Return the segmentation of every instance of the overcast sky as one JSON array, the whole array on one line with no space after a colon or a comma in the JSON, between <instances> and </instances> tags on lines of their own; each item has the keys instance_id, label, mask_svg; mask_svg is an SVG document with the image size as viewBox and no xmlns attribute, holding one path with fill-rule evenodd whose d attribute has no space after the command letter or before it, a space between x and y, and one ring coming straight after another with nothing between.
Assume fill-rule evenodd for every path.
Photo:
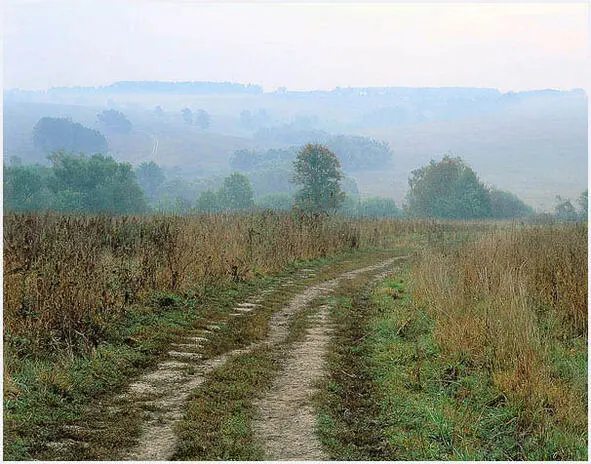
<instances>
[{"instance_id":1,"label":"overcast sky","mask_svg":"<svg viewBox=\"0 0 591 464\"><path fill-rule=\"evenodd\" d=\"M464 4L457 5L395 4L251 4L241 3L207 4L202 2L129 0L107 1L4 0L3 88L44 89L52 86L103 85L120 80L167 80L228 81L259 84L269 91L283 85L290 89L331 89L337 86L469 86L498 88L503 91L548 88L568 89L587 86L589 57L588 14L586 4Z\"/></svg>"}]
</instances>

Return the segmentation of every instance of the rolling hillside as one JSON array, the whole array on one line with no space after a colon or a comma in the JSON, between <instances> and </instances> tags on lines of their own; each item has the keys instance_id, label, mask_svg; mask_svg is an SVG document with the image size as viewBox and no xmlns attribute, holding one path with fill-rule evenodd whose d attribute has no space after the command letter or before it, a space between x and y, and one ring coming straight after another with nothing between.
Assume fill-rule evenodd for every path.
<instances>
[{"instance_id":1,"label":"rolling hillside","mask_svg":"<svg viewBox=\"0 0 591 464\"><path fill-rule=\"evenodd\" d=\"M487 184L512 191L537 209L552 210L556 195L575 198L587 187L587 102L584 92L539 91L503 94L493 89L450 88L446 89L396 88L372 89L338 89L328 92L287 92L228 94L218 92L182 94L175 92L110 92L108 88L99 91L85 88L34 93L11 91L5 93L4 112L4 160L17 155L24 163L44 162L45 155L36 150L32 143L32 130L36 122L43 116L66 117L103 132L108 139L112 156L134 164L152 160L165 167L177 167L189 178L225 175L230 171L229 156L237 149L262 149L286 147L310 133L364 135L388 142L394 153L392 161L378 170L346 173L357 180L362 196L382 195L392 197L399 203L404 200L410 171L448 152L462 156ZM95 115L109 106L123 111L134 124L130 134L108 133L99 124ZM211 125L206 130L184 124L180 110L185 107L206 110L211 116ZM247 111L254 116L253 123L246 127L240 113ZM159 104L164 113L158 117L153 109ZM277 138L277 129L286 136Z\"/></svg>"}]
</instances>

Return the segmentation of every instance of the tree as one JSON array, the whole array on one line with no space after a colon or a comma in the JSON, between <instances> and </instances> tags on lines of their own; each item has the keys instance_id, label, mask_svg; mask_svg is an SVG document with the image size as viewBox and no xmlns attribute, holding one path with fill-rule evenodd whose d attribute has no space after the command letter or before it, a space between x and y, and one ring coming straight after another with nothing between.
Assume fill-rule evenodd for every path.
<instances>
[{"instance_id":1,"label":"tree","mask_svg":"<svg viewBox=\"0 0 591 464\"><path fill-rule=\"evenodd\" d=\"M153 161L141 163L136 169L136 173L137 179L140 185L144 190L149 200L152 201L156 198L160 185L165 181L165 176L163 170Z\"/></svg>"},{"instance_id":2,"label":"tree","mask_svg":"<svg viewBox=\"0 0 591 464\"><path fill-rule=\"evenodd\" d=\"M4 181L5 203L11 206L6 209L30 209L29 206L31 199L41 188L41 177L35 172L27 167L17 166L19 167L4 167Z\"/></svg>"},{"instance_id":3,"label":"tree","mask_svg":"<svg viewBox=\"0 0 591 464\"><path fill-rule=\"evenodd\" d=\"M59 118L45 117L40 119L34 127L33 132L33 141L36 148L46 154L59 151L64 151L70 153L106 153L108 150L108 144L106 138L100 132L86 127L67 118Z\"/></svg>"},{"instance_id":4,"label":"tree","mask_svg":"<svg viewBox=\"0 0 591 464\"><path fill-rule=\"evenodd\" d=\"M5 166L3 174L4 207L6 210L19 211L36 211L46 209L51 206L53 199L51 194L46 187L49 168L37 165L33 166L25 166L18 165L14 166Z\"/></svg>"},{"instance_id":5,"label":"tree","mask_svg":"<svg viewBox=\"0 0 591 464\"><path fill-rule=\"evenodd\" d=\"M380 167L390 162L392 155L392 151L388 143L363 136L337 135L329 138L326 142L326 146L332 151L337 154L344 170L351 170L355 171Z\"/></svg>"},{"instance_id":6,"label":"tree","mask_svg":"<svg viewBox=\"0 0 591 464\"><path fill-rule=\"evenodd\" d=\"M231 210L242 210L249 209L254 207L254 196L252 188L247 176L236 172L225 178L222 186L218 193L220 205L222 209Z\"/></svg>"},{"instance_id":7,"label":"tree","mask_svg":"<svg viewBox=\"0 0 591 464\"><path fill-rule=\"evenodd\" d=\"M205 110L199 109L196 114L194 120L194 124L201 129L205 130L209 128L211 121L211 116Z\"/></svg>"},{"instance_id":8,"label":"tree","mask_svg":"<svg viewBox=\"0 0 591 464\"><path fill-rule=\"evenodd\" d=\"M129 163L117 163L113 158L98 154L89 157L83 154L79 155L73 155L62 152L58 152L49 156L52 165L52 175L48 182L49 189L56 195L55 209L62 211L76 211L92 213L107 212L125 214L144 212L148 209L144 194Z\"/></svg>"},{"instance_id":9,"label":"tree","mask_svg":"<svg viewBox=\"0 0 591 464\"><path fill-rule=\"evenodd\" d=\"M123 113L116 110L111 109L109 110L105 110L97 115L99 122L106 128L114 132L121 133L129 133L132 128L132 124L129 120Z\"/></svg>"},{"instance_id":10,"label":"tree","mask_svg":"<svg viewBox=\"0 0 591 464\"><path fill-rule=\"evenodd\" d=\"M343 176L338 158L326 146L307 143L298 153L294 165L294 172L293 183L303 186L295 195L295 206L305 211L322 213L337 210L345 198L345 194L341 189L341 180Z\"/></svg>"},{"instance_id":11,"label":"tree","mask_svg":"<svg viewBox=\"0 0 591 464\"><path fill-rule=\"evenodd\" d=\"M479 180L476 174L461 158L445 155L440 162L431 161L428 165L411 172L409 183L410 190L407 196L407 209L410 216L443 218L448 219L476 219L492 217L492 207L489 191Z\"/></svg>"}]
</instances>

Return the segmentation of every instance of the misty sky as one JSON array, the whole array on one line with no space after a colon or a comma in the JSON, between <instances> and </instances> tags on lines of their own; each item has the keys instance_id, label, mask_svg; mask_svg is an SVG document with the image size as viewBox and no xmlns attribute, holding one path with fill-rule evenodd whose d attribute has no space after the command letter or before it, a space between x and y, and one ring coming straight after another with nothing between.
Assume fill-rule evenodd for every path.
<instances>
[{"instance_id":1,"label":"misty sky","mask_svg":"<svg viewBox=\"0 0 591 464\"><path fill-rule=\"evenodd\" d=\"M224 81L260 84L268 91L284 85L289 89L331 89L337 86L469 86L498 88L503 91L548 88L585 88L588 79L589 41L587 34L588 13L586 4L459 4L344 4L222 3L214 4L184 1L99 1L5 0L3 15L3 88L44 89L52 86L105 85L119 80Z\"/></svg>"}]
</instances>

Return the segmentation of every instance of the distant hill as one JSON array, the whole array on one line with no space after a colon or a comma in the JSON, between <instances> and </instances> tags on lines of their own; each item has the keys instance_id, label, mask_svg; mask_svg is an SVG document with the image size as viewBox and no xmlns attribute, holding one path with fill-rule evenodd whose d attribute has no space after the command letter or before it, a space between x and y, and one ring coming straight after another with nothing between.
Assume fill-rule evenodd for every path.
<instances>
[{"instance_id":1,"label":"distant hill","mask_svg":"<svg viewBox=\"0 0 591 464\"><path fill-rule=\"evenodd\" d=\"M587 97L582 90L565 91L547 90L503 93L494 88L412 88L408 87L340 88L329 91L287 91L263 92L260 86L247 84L198 82L138 82L128 81L101 87L58 88L35 92L12 90L4 92L4 157L18 156L25 162L43 161L45 156L32 145L32 127L43 116L64 116L98 130L97 114L108 107L123 112L134 126L130 134L107 134L111 151L118 159L135 163L153 160L166 167L179 166L186 176L201 177L226 174L230 171L229 158L236 149L261 150L287 147L314 138L340 134L368 136L388 143L393 151L392 161L378 170L364 170L353 173L362 195L388 195L401 203L407 190L410 171L449 152L462 156L488 184L514 192L534 207L547 210L553 207L556 194L574 198L587 187ZM181 112L185 108L208 111L212 124L205 130L184 123Z\"/></svg>"},{"instance_id":2,"label":"distant hill","mask_svg":"<svg viewBox=\"0 0 591 464\"><path fill-rule=\"evenodd\" d=\"M262 86L257 85L226 82L187 81L183 82L143 81L119 81L107 86L89 87L80 86L78 87L53 87L45 91L34 92L41 94L43 93L51 96L55 96L73 94L77 95L92 94L123 94L130 93L157 94L162 93L167 94L259 94L263 92ZM24 92L17 89L12 89L5 92L5 95L9 98L18 98L20 93L29 94L32 92Z\"/></svg>"},{"instance_id":3,"label":"distant hill","mask_svg":"<svg viewBox=\"0 0 591 464\"><path fill-rule=\"evenodd\" d=\"M133 124L133 129L127 134L110 133L107 137L111 154L120 161L126 161L135 164L152 160L163 166L184 166L184 173L197 176L229 171L228 159L235 150L259 147L251 139L237 136L199 130L193 126L186 126L175 120L159 121L153 114L138 109L126 112ZM88 127L100 129L96 116L103 108L77 105L66 105L24 102L4 102L4 157L6 161L12 156L18 156L25 163L46 163L46 155L35 148L32 139L33 128L37 121L44 116L67 117Z\"/></svg>"}]
</instances>

